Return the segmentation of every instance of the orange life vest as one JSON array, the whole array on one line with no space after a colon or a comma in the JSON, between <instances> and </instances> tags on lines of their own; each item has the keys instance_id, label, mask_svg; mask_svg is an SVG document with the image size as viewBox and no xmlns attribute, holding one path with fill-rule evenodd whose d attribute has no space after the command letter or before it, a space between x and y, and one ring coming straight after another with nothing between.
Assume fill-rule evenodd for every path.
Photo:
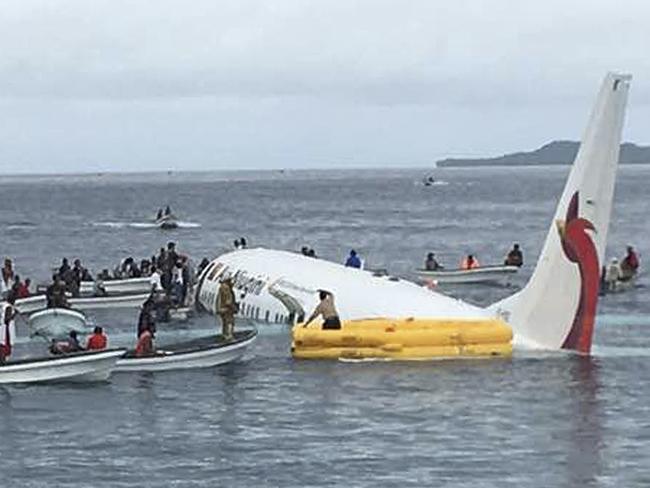
<instances>
[{"instance_id":1,"label":"orange life vest","mask_svg":"<svg viewBox=\"0 0 650 488\"><path fill-rule=\"evenodd\" d=\"M476 258L474 257L470 264L468 257L464 257L461 263L461 269L466 270L474 269L479 268L480 264Z\"/></svg>"},{"instance_id":2,"label":"orange life vest","mask_svg":"<svg viewBox=\"0 0 650 488\"><path fill-rule=\"evenodd\" d=\"M86 350L101 350L107 348L107 337L103 334L93 334L87 339Z\"/></svg>"}]
</instances>

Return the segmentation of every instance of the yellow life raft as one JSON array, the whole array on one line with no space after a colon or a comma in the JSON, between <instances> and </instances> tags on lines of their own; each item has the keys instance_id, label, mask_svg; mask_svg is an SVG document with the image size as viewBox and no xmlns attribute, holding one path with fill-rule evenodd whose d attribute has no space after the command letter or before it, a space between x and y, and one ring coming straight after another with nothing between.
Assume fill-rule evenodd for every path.
<instances>
[{"instance_id":1,"label":"yellow life raft","mask_svg":"<svg viewBox=\"0 0 650 488\"><path fill-rule=\"evenodd\" d=\"M322 330L319 324L313 323L306 328L299 324L294 327L292 333L292 354L294 358L307 359L330 359L347 358L352 359L379 358L423 360L441 358L510 356L512 352L512 329L500 319L490 318L462 319L375 318L367 319L344 321L340 330Z\"/></svg>"}]
</instances>

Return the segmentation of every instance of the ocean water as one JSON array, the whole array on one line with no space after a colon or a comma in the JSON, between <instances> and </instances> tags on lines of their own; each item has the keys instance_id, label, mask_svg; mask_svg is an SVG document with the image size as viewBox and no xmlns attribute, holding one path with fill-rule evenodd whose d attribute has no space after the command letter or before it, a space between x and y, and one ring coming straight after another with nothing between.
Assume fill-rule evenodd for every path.
<instances>
[{"instance_id":1,"label":"ocean water","mask_svg":"<svg viewBox=\"0 0 650 488\"><path fill-rule=\"evenodd\" d=\"M0 388L0 486L114 487L387 486L540 486L650 486L650 347L647 277L642 275L637 289L601 300L593 356L586 359L563 354L518 354L507 360L349 363L291 360L288 328L259 325L260 337L244 361L209 370L113 376L109 383L86 386L57 385ZM449 266L471 251L485 264L500 262L513 241L522 244L527 265L511 288L482 286L445 288L441 291L482 305L512 293L528 276L547 232L568 168L521 168L437 169L434 176L448 183L426 188L419 184L425 170L304 171L185 174L1 177L0 253L13 258L20 275L43 283L63 256L81 259L93 270L110 267L125 256L146 257L171 240L197 261L230 250L233 240L244 235L251 245L295 250L309 244L321 257L341 262L352 247L371 265L409 279L431 249ZM650 167L626 167L620 170L607 255L621 255L627 243L635 244L642 258L650 255L647 190ZM132 344L137 311L97 311L89 319L105 327L113 344ZM165 327L158 334L161 342L210 333L218 326L213 318L204 316L182 325ZM168 204L187 225L167 233L146 225L158 207ZM23 337L15 352L19 357L44 351L45 343Z\"/></svg>"}]
</instances>

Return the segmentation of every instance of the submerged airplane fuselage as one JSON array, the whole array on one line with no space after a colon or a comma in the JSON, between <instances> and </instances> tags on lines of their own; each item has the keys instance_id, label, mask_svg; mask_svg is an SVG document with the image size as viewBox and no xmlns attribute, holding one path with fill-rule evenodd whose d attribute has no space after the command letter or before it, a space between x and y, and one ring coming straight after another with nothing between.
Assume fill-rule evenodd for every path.
<instances>
[{"instance_id":1,"label":"submerged airplane fuselage","mask_svg":"<svg viewBox=\"0 0 650 488\"><path fill-rule=\"evenodd\" d=\"M542 251L530 280L521 291L485 309L468 304L404 280L383 276L291 252L262 249L241 250L228 253L213 261L201 275L197 300L207 310L214 312L219 282L228 276L233 277L240 300L240 316L267 322L294 322L310 312L317 305L317 291L322 289L333 293L341 320L384 318L484 319L491 320L497 317L507 322L513 329L515 344L548 349L567 349L585 353L590 352L598 295L598 279L605 252L626 102L630 81L630 76L610 73L604 79L580 147L550 226Z\"/></svg>"}]
</instances>

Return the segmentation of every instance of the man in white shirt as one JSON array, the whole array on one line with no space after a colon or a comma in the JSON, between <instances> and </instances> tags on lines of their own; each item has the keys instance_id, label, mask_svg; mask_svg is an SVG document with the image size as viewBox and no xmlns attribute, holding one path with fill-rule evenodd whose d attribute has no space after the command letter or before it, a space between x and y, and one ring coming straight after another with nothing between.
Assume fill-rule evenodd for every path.
<instances>
[{"instance_id":1,"label":"man in white shirt","mask_svg":"<svg viewBox=\"0 0 650 488\"><path fill-rule=\"evenodd\" d=\"M161 282L161 277L160 273L157 268L158 267L152 266L152 273L149 280L151 287L155 292L159 292L163 291L163 288Z\"/></svg>"}]
</instances>

